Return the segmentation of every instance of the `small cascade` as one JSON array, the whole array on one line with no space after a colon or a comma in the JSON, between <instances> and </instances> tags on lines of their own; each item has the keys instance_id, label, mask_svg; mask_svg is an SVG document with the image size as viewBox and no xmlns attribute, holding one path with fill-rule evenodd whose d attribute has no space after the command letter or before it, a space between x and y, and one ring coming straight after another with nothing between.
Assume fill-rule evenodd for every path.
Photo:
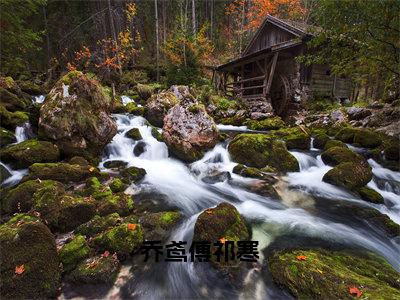
<instances>
[{"instance_id":1,"label":"small cascade","mask_svg":"<svg viewBox=\"0 0 400 300\"><path fill-rule=\"evenodd\" d=\"M6 187L13 186L19 183L24 176L28 174L28 169L19 169L15 170L13 169L8 165L1 162L0 161L0 165L6 169L9 174L11 174L11 176L9 177L1 183L1 187Z\"/></svg>"},{"instance_id":2,"label":"small cascade","mask_svg":"<svg viewBox=\"0 0 400 300\"><path fill-rule=\"evenodd\" d=\"M17 144L22 142L30 138L34 137L33 131L32 130L31 125L28 121L20 126L17 126L15 130L16 142Z\"/></svg>"},{"instance_id":3,"label":"small cascade","mask_svg":"<svg viewBox=\"0 0 400 300\"><path fill-rule=\"evenodd\" d=\"M45 99L45 95L40 95L36 96L32 96L32 102L37 104L41 104L43 103Z\"/></svg>"},{"instance_id":4,"label":"small cascade","mask_svg":"<svg viewBox=\"0 0 400 300\"><path fill-rule=\"evenodd\" d=\"M136 103L135 100L134 101L131 97L124 95L122 97L121 95L121 100L123 105L125 106L129 103ZM138 107L142 107L142 105L141 104L137 104Z\"/></svg>"},{"instance_id":5,"label":"small cascade","mask_svg":"<svg viewBox=\"0 0 400 300\"><path fill-rule=\"evenodd\" d=\"M230 125L218 124L217 127L219 130L224 131L238 131L236 132L245 131L251 131L246 127L248 126L238 126Z\"/></svg>"}]
</instances>

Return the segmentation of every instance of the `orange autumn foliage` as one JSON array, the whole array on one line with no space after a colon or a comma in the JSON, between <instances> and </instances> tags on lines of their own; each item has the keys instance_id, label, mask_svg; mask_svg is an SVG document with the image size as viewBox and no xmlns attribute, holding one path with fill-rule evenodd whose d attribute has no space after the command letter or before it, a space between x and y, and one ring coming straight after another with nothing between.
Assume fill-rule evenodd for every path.
<instances>
[{"instance_id":1,"label":"orange autumn foliage","mask_svg":"<svg viewBox=\"0 0 400 300\"><path fill-rule=\"evenodd\" d=\"M20 275L24 273L25 272L25 268L24 264L20 265L19 265L15 267L15 274Z\"/></svg>"},{"instance_id":2,"label":"orange autumn foliage","mask_svg":"<svg viewBox=\"0 0 400 300\"><path fill-rule=\"evenodd\" d=\"M130 223L126 226L128 226L128 230L132 230L131 231L135 230L137 225L132 223Z\"/></svg>"},{"instance_id":3,"label":"orange autumn foliage","mask_svg":"<svg viewBox=\"0 0 400 300\"><path fill-rule=\"evenodd\" d=\"M353 286L354 287L349 287L349 292L350 294L359 298L361 297L363 293L358 288Z\"/></svg>"},{"instance_id":4,"label":"orange autumn foliage","mask_svg":"<svg viewBox=\"0 0 400 300\"><path fill-rule=\"evenodd\" d=\"M300 261L304 261L308 258L304 255L299 255L295 258L298 258L296 259Z\"/></svg>"}]
</instances>

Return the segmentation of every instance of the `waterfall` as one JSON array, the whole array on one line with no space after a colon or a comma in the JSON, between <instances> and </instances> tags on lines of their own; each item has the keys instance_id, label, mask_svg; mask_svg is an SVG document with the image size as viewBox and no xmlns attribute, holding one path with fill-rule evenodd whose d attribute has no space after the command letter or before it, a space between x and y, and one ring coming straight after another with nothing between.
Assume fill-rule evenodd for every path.
<instances>
[{"instance_id":1,"label":"waterfall","mask_svg":"<svg viewBox=\"0 0 400 300\"><path fill-rule=\"evenodd\" d=\"M31 125L28 121L20 126L17 126L15 130L16 142L17 144L22 142L30 138L31 137L33 137L33 133L32 130Z\"/></svg>"}]
</instances>

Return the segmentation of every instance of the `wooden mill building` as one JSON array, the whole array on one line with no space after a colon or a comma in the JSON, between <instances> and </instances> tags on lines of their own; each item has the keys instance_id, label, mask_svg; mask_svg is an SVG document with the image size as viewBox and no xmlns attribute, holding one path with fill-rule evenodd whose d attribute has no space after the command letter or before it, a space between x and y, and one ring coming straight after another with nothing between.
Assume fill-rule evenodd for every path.
<instances>
[{"instance_id":1,"label":"wooden mill building","mask_svg":"<svg viewBox=\"0 0 400 300\"><path fill-rule=\"evenodd\" d=\"M351 81L331 74L329 66L323 65L306 66L296 61L296 57L305 54L307 50L306 44L312 37L306 24L290 21L284 21L268 15L239 58L217 67L214 81L218 89L229 95L249 101L253 99L263 100L270 103L275 114L282 115L291 103L299 103L314 97L322 97L327 96L339 99L346 99L350 97L351 91Z\"/></svg>"}]
</instances>

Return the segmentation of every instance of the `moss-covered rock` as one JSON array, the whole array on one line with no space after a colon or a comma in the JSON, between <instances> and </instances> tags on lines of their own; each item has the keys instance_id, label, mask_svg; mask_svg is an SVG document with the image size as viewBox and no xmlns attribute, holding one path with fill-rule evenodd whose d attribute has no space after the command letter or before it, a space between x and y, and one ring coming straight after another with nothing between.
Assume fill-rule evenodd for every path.
<instances>
[{"instance_id":1,"label":"moss-covered rock","mask_svg":"<svg viewBox=\"0 0 400 300\"><path fill-rule=\"evenodd\" d=\"M141 136L140 132L138 128L133 128L131 129L127 132L126 132L125 136L134 140L141 140L142 138L142 134Z\"/></svg>"},{"instance_id":2,"label":"moss-covered rock","mask_svg":"<svg viewBox=\"0 0 400 300\"><path fill-rule=\"evenodd\" d=\"M164 142L164 140L162 136L162 132L161 134L156 127L152 126L151 133L154 138L158 141L160 142Z\"/></svg>"},{"instance_id":3,"label":"moss-covered rock","mask_svg":"<svg viewBox=\"0 0 400 300\"><path fill-rule=\"evenodd\" d=\"M22 91L30 95L40 95L45 93L44 89L38 84L33 81L23 80L24 81L20 81L22 80L18 81L18 85Z\"/></svg>"},{"instance_id":4,"label":"moss-covered rock","mask_svg":"<svg viewBox=\"0 0 400 300\"><path fill-rule=\"evenodd\" d=\"M115 122L109 115L113 102L102 86L94 79L78 71L71 71L61 78L50 91L40 109L39 128L39 137L53 141L58 145L63 154L68 157L79 155L89 159L96 157L101 153L105 145L109 143L117 132L117 127Z\"/></svg>"},{"instance_id":5,"label":"moss-covered rock","mask_svg":"<svg viewBox=\"0 0 400 300\"><path fill-rule=\"evenodd\" d=\"M90 220L94 216L96 212L96 204L91 197L85 197L87 198L80 197L76 197L65 195L60 199L60 211L58 219L57 228L60 232L66 232L70 230L74 229L81 224L86 222Z\"/></svg>"},{"instance_id":6,"label":"moss-covered rock","mask_svg":"<svg viewBox=\"0 0 400 300\"><path fill-rule=\"evenodd\" d=\"M7 191L2 198L1 202L1 206L2 212L6 213L25 212L29 211L32 207L34 203L33 196L37 190L46 187L55 186L59 190L63 190L63 186L61 183L51 180L31 180L24 182L13 188Z\"/></svg>"},{"instance_id":7,"label":"moss-covered rock","mask_svg":"<svg viewBox=\"0 0 400 300\"><path fill-rule=\"evenodd\" d=\"M323 181L337 186L346 188L352 190L365 186L372 178L372 172L371 167L358 162L345 162L339 164L332 169L327 172L323 177Z\"/></svg>"},{"instance_id":8,"label":"moss-covered rock","mask_svg":"<svg viewBox=\"0 0 400 300\"><path fill-rule=\"evenodd\" d=\"M346 127L344 128L343 128L336 133L335 138L345 143L353 143L354 139L355 131L356 131L354 128Z\"/></svg>"},{"instance_id":9,"label":"moss-covered rock","mask_svg":"<svg viewBox=\"0 0 400 300\"><path fill-rule=\"evenodd\" d=\"M60 284L60 275L59 262L57 254L55 239L51 232L43 223L25 217L23 218L14 218L5 224L0 226L0 259L1 263L0 272L0 293L4 299L28 299L56 298ZM17 269L22 273L16 274Z\"/></svg>"},{"instance_id":10,"label":"moss-covered rock","mask_svg":"<svg viewBox=\"0 0 400 300\"><path fill-rule=\"evenodd\" d=\"M4 107L9 111L13 112L17 111L21 111L25 110L30 103L25 99L21 97L20 97L15 94L4 88L0 87L0 104Z\"/></svg>"},{"instance_id":11,"label":"moss-covered rock","mask_svg":"<svg viewBox=\"0 0 400 300\"><path fill-rule=\"evenodd\" d=\"M124 216L129 215L132 211L134 207L134 203L131 195L126 194L122 193L117 193L119 194L112 195L102 198L100 202L99 203L98 209L98 213L103 216L112 213L117 212L119 215Z\"/></svg>"},{"instance_id":12,"label":"moss-covered rock","mask_svg":"<svg viewBox=\"0 0 400 300\"><path fill-rule=\"evenodd\" d=\"M91 220L83 224L82 224L75 229L75 233L91 237L102 232L112 228L113 227L122 223L123 220L118 213L114 213L104 216L100 216L98 215L94 216Z\"/></svg>"},{"instance_id":13,"label":"moss-covered rock","mask_svg":"<svg viewBox=\"0 0 400 300\"><path fill-rule=\"evenodd\" d=\"M369 202L377 204L384 204L384 199L382 195L376 191L370 188L365 186L357 190L357 191L362 199Z\"/></svg>"},{"instance_id":14,"label":"moss-covered rock","mask_svg":"<svg viewBox=\"0 0 400 300\"><path fill-rule=\"evenodd\" d=\"M195 224L193 240L196 241L206 241L215 242L223 238L230 241L248 240L249 234L244 220L235 207L229 203L223 202L216 207L205 211L200 214Z\"/></svg>"},{"instance_id":15,"label":"moss-covered rock","mask_svg":"<svg viewBox=\"0 0 400 300\"><path fill-rule=\"evenodd\" d=\"M0 155L3 161L8 162L18 167L22 168L27 167L34 163L53 162L57 162L60 158L60 152L57 146L53 145L51 142L34 140L26 140L26 141L13 145L11 145L1 150L0 151Z\"/></svg>"},{"instance_id":16,"label":"moss-covered rock","mask_svg":"<svg viewBox=\"0 0 400 300\"><path fill-rule=\"evenodd\" d=\"M101 255L93 257L87 259L78 265L76 269L70 273L70 274L67 278L70 282L78 284L107 284L112 285L116 279L120 268L120 264L119 260L115 257L111 255Z\"/></svg>"},{"instance_id":17,"label":"moss-covered rock","mask_svg":"<svg viewBox=\"0 0 400 300\"><path fill-rule=\"evenodd\" d=\"M327 142L324 147L324 150L327 150L331 148L336 147L348 148L346 144L344 142L337 140L331 140L327 141Z\"/></svg>"},{"instance_id":18,"label":"moss-covered rock","mask_svg":"<svg viewBox=\"0 0 400 300\"><path fill-rule=\"evenodd\" d=\"M122 180L118 178L114 178L110 184L110 189L115 193L122 192L126 189L126 185Z\"/></svg>"},{"instance_id":19,"label":"moss-covered rock","mask_svg":"<svg viewBox=\"0 0 400 300\"><path fill-rule=\"evenodd\" d=\"M4 106L0 105L0 114L1 126L10 130L14 130L17 126L21 125L26 122L29 121L29 116L27 113L19 111L13 112L8 111Z\"/></svg>"},{"instance_id":20,"label":"moss-covered rock","mask_svg":"<svg viewBox=\"0 0 400 300\"><path fill-rule=\"evenodd\" d=\"M124 109L127 113L138 116L143 116L145 113L145 107L139 107L136 103L132 102L129 102L124 108L126 109Z\"/></svg>"},{"instance_id":21,"label":"moss-covered rock","mask_svg":"<svg viewBox=\"0 0 400 300\"><path fill-rule=\"evenodd\" d=\"M134 182L135 183L140 181L145 177L146 173L145 169L132 166L121 171L120 176L121 174L122 180L126 183L130 183Z\"/></svg>"},{"instance_id":22,"label":"moss-covered rock","mask_svg":"<svg viewBox=\"0 0 400 300\"><path fill-rule=\"evenodd\" d=\"M316 148L320 149L324 149L325 145L330 141L330 137L327 134L323 133L319 133L314 136L313 146Z\"/></svg>"},{"instance_id":23,"label":"moss-covered rock","mask_svg":"<svg viewBox=\"0 0 400 300\"><path fill-rule=\"evenodd\" d=\"M95 213L95 202L90 198L75 197L65 194L64 188L57 185L48 185L36 191L33 197L33 210L40 213L40 218L43 219L50 228L55 231L64 232L74 229L79 225L91 219Z\"/></svg>"},{"instance_id":24,"label":"moss-covered rock","mask_svg":"<svg viewBox=\"0 0 400 300\"><path fill-rule=\"evenodd\" d=\"M364 129L357 129L355 131L353 143L358 144L363 147L368 148L374 148L379 146L382 144L382 140L381 135L370 130Z\"/></svg>"},{"instance_id":25,"label":"moss-covered rock","mask_svg":"<svg viewBox=\"0 0 400 300\"><path fill-rule=\"evenodd\" d=\"M273 117L261 120L249 120L243 123L250 129L253 130L276 130L285 127L285 122L278 116L274 117Z\"/></svg>"},{"instance_id":26,"label":"moss-covered rock","mask_svg":"<svg viewBox=\"0 0 400 300\"><path fill-rule=\"evenodd\" d=\"M28 179L47 179L56 180L64 183L75 182L79 182L84 180L89 177L94 176L100 174L96 167L88 166L83 166L75 164L63 163L35 163L29 167L29 172Z\"/></svg>"},{"instance_id":27,"label":"moss-covered rock","mask_svg":"<svg viewBox=\"0 0 400 300\"><path fill-rule=\"evenodd\" d=\"M240 175L244 177L247 177L261 179L261 180L270 178L270 175L264 170L251 167L245 167L245 166L241 164L237 164L233 169L233 173Z\"/></svg>"},{"instance_id":28,"label":"moss-covered rock","mask_svg":"<svg viewBox=\"0 0 400 300\"><path fill-rule=\"evenodd\" d=\"M251 167L262 168L268 165L275 168L279 171L283 172L290 171L299 171L299 165L295 157L288 152L283 142L277 140L269 139L268 136L260 134L238 134L229 145L228 149L234 161Z\"/></svg>"},{"instance_id":29,"label":"moss-covered rock","mask_svg":"<svg viewBox=\"0 0 400 300\"><path fill-rule=\"evenodd\" d=\"M363 294L363 298L367 299L392 299L400 296L399 274L382 258L372 254L367 253L360 255L356 255L342 251L333 251L333 252L317 249L310 250L294 250L274 252L268 259L269 269L274 281L280 286L286 289L295 297L301 299L351 299L355 297L349 293L349 287L357 287ZM304 256L306 260L300 260L296 258L300 256Z\"/></svg>"},{"instance_id":30,"label":"moss-covered rock","mask_svg":"<svg viewBox=\"0 0 400 300\"><path fill-rule=\"evenodd\" d=\"M367 164L366 160L360 155L347 148L341 147L332 147L325 151L321 154L321 158L325 164L332 165L330 166L335 166L341 163L346 162L359 162L364 164L365 165Z\"/></svg>"},{"instance_id":31,"label":"moss-covered rock","mask_svg":"<svg viewBox=\"0 0 400 300\"><path fill-rule=\"evenodd\" d=\"M147 101L152 95L155 91L154 87L150 85L142 84L138 83L136 87L136 90L141 100Z\"/></svg>"},{"instance_id":32,"label":"moss-covered rock","mask_svg":"<svg viewBox=\"0 0 400 300\"><path fill-rule=\"evenodd\" d=\"M0 127L0 147L3 147L16 142L16 138L13 132L10 131L4 128Z\"/></svg>"},{"instance_id":33,"label":"moss-covered rock","mask_svg":"<svg viewBox=\"0 0 400 300\"><path fill-rule=\"evenodd\" d=\"M103 166L106 168L113 169L121 169L125 167L128 163L124 161L117 160L114 160L110 161L104 162Z\"/></svg>"},{"instance_id":34,"label":"moss-covered rock","mask_svg":"<svg viewBox=\"0 0 400 300\"><path fill-rule=\"evenodd\" d=\"M237 126L241 126L243 125L245 120L245 116L239 115L235 115L231 117L222 118L218 119L218 121L220 124L229 125Z\"/></svg>"},{"instance_id":35,"label":"moss-covered rock","mask_svg":"<svg viewBox=\"0 0 400 300\"><path fill-rule=\"evenodd\" d=\"M130 223L124 223L113 228L94 237L91 242L97 250L101 252L106 251L115 252L119 255L123 257L138 249L141 245L143 241L143 234L141 226L142 225Z\"/></svg>"},{"instance_id":36,"label":"moss-covered rock","mask_svg":"<svg viewBox=\"0 0 400 300\"><path fill-rule=\"evenodd\" d=\"M145 239L150 240L157 240L165 238L173 227L179 222L182 217L181 213L177 211L168 211L166 212L162 212L152 213L146 214L140 218L140 222L143 227L144 235Z\"/></svg>"},{"instance_id":37,"label":"moss-covered rock","mask_svg":"<svg viewBox=\"0 0 400 300\"><path fill-rule=\"evenodd\" d=\"M80 156L75 156L71 158L68 162L69 164L76 165L85 166L89 166L90 164L86 159Z\"/></svg>"},{"instance_id":38,"label":"moss-covered rock","mask_svg":"<svg viewBox=\"0 0 400 300\"><path fill-rule=\"evenodd\" d=\"M355 206L349 209L354 209L356 215L384 231L389 237L393 237L400 236L400 225L391 220L390 217L373 208L367 207L361 209Z\"/></svg>"},{"instance_id":39,"label":"moss-covered rock","mask_svg":"<svg viewBox=\"0 0 400 300\"><path fill-rule=\"evenodd\" d=\"M178 99L173 92L167 91L152 96L148 100L146 104L145 116L148 121L153 125L157 127L162 127L164 123L163 120L169 109L170 109L175 105L179 103L179 99Z\"/></svg>"},{"instance_id":40,"label":"moss-covered rock","mask_svg":"<svg viewBox=\"0 0 400 300\"><path fill-rule=\"evenodd\" d=\"M397 141L386 146L383 151L384 155L386 159L391 160L398 161L400 158L400 142L398 141Z\"/></svg>"},{"instance_id":41,"label":"moss-covered rock","mask_svg":"<svg viewBox=\"0 0 400 300\"><path fill-rule=\"evenodd\" d=\"M85 239L82 235L77 235L71 241L67 243L60 249L59 254L60 262L62 263L64 272L69 272L76 268L79 263L90 255L91 250L87 243Z\"/></svg>"}]
</instances>

